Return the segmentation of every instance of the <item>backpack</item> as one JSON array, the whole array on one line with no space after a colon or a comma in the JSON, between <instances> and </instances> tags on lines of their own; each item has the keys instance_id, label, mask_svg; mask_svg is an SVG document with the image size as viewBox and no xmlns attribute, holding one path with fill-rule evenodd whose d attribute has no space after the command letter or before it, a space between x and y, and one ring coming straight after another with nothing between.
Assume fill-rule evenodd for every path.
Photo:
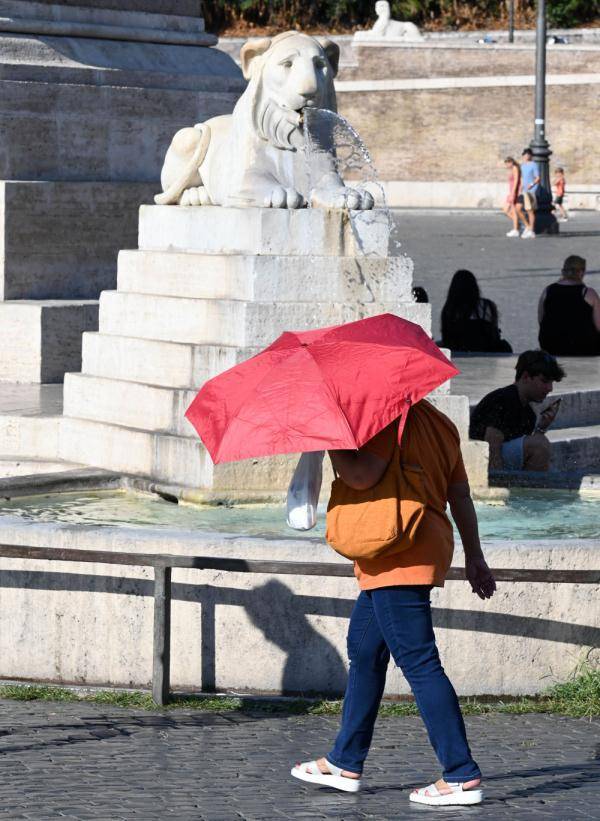
<instances>
[{"instance_id":1,"label":"backpack","mask_svg":"<svg viewBox=\"0 0 600 821\"><path fill-rule=\"evenodd\" d=\"M374 486L366 490L354 490L336 476L332 484L331 495L327 509L326 540L335 551L349 559L371 559L401 552L412 546L427 505L423 471L420 466L403 464L397 436L393 455L380 481Z\"/></svg>"}]
</instances>

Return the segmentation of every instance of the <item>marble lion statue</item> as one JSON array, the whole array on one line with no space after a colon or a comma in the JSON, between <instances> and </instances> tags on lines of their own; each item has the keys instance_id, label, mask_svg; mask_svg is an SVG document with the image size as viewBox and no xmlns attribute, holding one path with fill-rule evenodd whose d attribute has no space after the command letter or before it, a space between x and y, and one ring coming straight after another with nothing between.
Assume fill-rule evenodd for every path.
<instances>
[{"instance_id":1,"label":"marble lion statue","mask_svg":"<svg viewBox=\"0 0 600 821\"><path fill-rule=\"evenodd\" d=\"M336 110L334 82L339 60L339 46L327 39L291 31L269 38L250 39L241 49L241 63L244 76L250 82L230 115L218 116L176 133L167 152L161 175L162 193L155 197L156 204L211 205L299 209L308 206L330 208L369 209L373 207L373 197L368 191L346 186L337 170L332 130L324 129L322 136L311 142L311 151L305 151L306 136L303 124L306 110L312 108Z\"/></svg>"}]
</instances>

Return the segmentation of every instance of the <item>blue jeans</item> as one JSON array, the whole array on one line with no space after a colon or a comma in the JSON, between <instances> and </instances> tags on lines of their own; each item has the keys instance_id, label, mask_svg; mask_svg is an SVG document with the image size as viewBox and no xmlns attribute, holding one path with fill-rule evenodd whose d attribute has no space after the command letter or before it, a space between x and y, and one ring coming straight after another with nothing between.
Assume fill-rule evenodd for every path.
<instances>
[{"instance_id":1,"label":"blue jeans","mask_svg":"<svg viewBox=\"0 0 600 821\"><path fill-rule=\"evenodd\" d=\"M395 586L360 592L350 620L348 636L349 674L343 707L341 728L332 751L326 758L334 765L354 773L361 773L371 742L378 709L383 694L390 653L410 685L433 747L443 769L443 778L452 782L465 782L482 776L470 753L463 719L456 694L441 664L433 630L430 600L430 586Z\"/></svg>"}]
</instances>

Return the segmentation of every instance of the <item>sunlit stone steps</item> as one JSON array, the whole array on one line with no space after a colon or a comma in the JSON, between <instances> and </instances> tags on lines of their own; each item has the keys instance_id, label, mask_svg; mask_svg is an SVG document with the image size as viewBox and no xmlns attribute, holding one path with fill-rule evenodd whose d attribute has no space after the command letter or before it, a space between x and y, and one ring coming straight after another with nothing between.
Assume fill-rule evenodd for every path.
<instances>
[{"instance_id":1,"label":"sunlit stone steps","mask_svg":"<svg viewBox=\"0 0 600 821\"><path fill-rule=\"evenodd\" d=\"M371 302L411 302L413 261L406 257L336 257L311 255L308 261L304 256L280 255L209 254L161 251L150 252L135 250L119 252L117 290L121 292L132 292L176 297L291 302L323 301L324 294L333 302L352 300L367 304Z\"/></svg>"},{"instance_id":2,"label":"sunlit stone steps","mask_svg":"<svg viewBox=\"0 0 600 821\"><path fill-rule=\"evenodd\" d=\"M174 436L83 419L72 419L65 417L61 429L60 451L63 458L114 471L150 477L158 481L194 487L210 487L212 479L212 463L199 439Z\"/></svg>"},{"instance_id":3,"label":"sunlit stone steps","mask_svg":"<svg viewBox=\"0 0 600 821\"><path fill-rule=\"evenodd\" d=\"M250 339L254 345L268 345L285 330L299 330L354 321L368 316L392 311L429 329L430 323L429 306L415 303L404 304L377 302L365 304L354 302L246 302L239 300L205 299L181 297L167 297L153 294L111 291L101 293L99 327L100 333L132 336L140 338L204 345L244 346Z\"/></svg>"},{"instance_id":4,"label":"sunlit stone steps","mask_svg":"<svg viewBox=\"0 0 600 821\"><path fill-rule=\"evenodd\" d=\"M382 211L349 214L343 211L164 207L144 206L140 212L140 249L119 253L117 291L103 291L100 301L99 331L83 334L82 372L65 375L64 412L59 445L61 459L82 461L93 466L151 478L164 483L210 490L215 488L281 490L288 485L293 457L270 460L248 460L238 465L214 466L184 414L198 389L212 377L262 350L286 330L303 330L345 323L382 313L394 313L422 326L429 334L431 325L430 306L412 302L412 263L390 238L387 215ZM441 386L431 399L454 420L464 438L468 427L468 401L449 394L448 386ZM467 452L473 451L479 477L485 446L466 444Z\"/></svg>"},{"instance_id":5,"label":"sunlit stone steps","mask_svg":"<svg viewBox=\"0 0 600 821\"><path fill-rule=\"evenodd\" d=\"M179 436L197 436L192 426L185 418L185 411L196 394L196 390L184 390L80 374L65 374L63 401L65 417L86 419ZM454 421L463 440L468 439L468 401L467 397L439 394L430 396L431 402Z\"/></svg>"},{"instance_id":6,"label":"sunlit stone steps","mask_svg":"<svg viewBox=\"0 0 600 821\"><path fill-rule=\"evenodd\" d=\"M184 416L185 411L195 396L196 391L174 389L127 381L121 381L74 373L65 375L63 400L65 417L70 417L110 423L147 431L181 436L196 437L194 429Z\"/></svg>"},{"instance_id":7,"label":"sunlit stone steps","mask_svg":"<svg viewBox=\"0 0 600 821\"><path fill-rule=\"evenodd\" d=\"M227 208L211 206L197 208L178 206L141 206L139 222L139 246L141 250L164 251L181 251L202 253L298 256L375 256L384 257L388 256L390 220L389 215L381 209L362 212L350 212L338 210L312 209Z\"/></svg>"},{"instance_id":8,"label":"sunlit stone steps","mask_svg":"<svg viewBox=\"0 0 600 821\"><path fill-rule=\"evenodd\" d=\"M47 415L24 415L16 414L0 414L0 453L2 458L13 457L29 458L44 460L54 460L59 458L59 434L62 418L61 414Z\"/></svg>"},{"instance_id":9,"label":"sunlit stone steps","mask_svg":"<svg viewBox=\"0 0 600 821\"><path fill-rule=\"evenodd\" d=\"M204 382L249 356L243 348L228 346L200 345L99 333L84 333L82 340L82 370L84 374L174 388L192 388L201 386Z\"/></svg>"}]
</instances>

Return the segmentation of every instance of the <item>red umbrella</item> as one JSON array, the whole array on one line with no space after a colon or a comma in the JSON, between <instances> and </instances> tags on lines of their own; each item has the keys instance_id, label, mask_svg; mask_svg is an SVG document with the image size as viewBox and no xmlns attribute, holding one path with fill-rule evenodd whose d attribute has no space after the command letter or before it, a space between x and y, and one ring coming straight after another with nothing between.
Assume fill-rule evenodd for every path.
<instances>
[{"instance_id":1,"label":"red umbrella","mask_svg":"<svg viewBox=\"0 0 600 821\"><path fill-rule=\"evenodd\" d=\"M186 412L215 463L239 460L246 458L331 449L357 449L408 408L445 381L459 372L418 325L391 314L383 314L347 324L303 332L285 332L264 351L210 380L203 386Z\"/></svg>"}]
</instances>

